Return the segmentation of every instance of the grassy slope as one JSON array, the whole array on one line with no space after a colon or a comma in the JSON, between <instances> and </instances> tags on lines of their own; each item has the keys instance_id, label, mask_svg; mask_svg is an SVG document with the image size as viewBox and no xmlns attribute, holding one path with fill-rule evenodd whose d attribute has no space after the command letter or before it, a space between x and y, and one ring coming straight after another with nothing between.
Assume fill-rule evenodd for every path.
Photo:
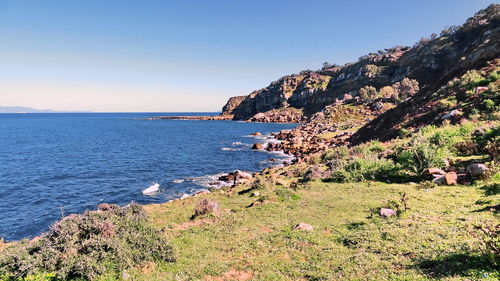
<instances>
[{"instance_id":1,"label":"grassy slope","mask_svg":"<svg viewBox=\"0 0 500 281\"><path fill-rule=\"evenodd\" d=\"M500 197L496 192L486 192L478 186L444 186L427 190L419 190L415 186L369 182L348 184L312 182L285 196L276 196L276 189L284 188L274 185L260 192L261 197L265 195L269 203L247 208L257 198L249 197L250 193L238 194L245 186L239 187L230 193L217 192L204 196L218 201L225 210L222 214L195 220L209 222L180 230L178 224L189 222L194 206L201 198L196 197L159 205L146 206L153 223L164 231L171 241L178 259L177 263L156 267L146 267L131 273L139 280L201 280L219 276L219 280L237 280L220 278L231 271L241 271L257 280L419 280L423 279L460 280L486 275L491 280L500 276L493 266L484 259L477 239L470 235L471 226L478 220L495 220L499 218L491 211L480 211L486 206L498 204ZM371 216L371 209L381 207L388 201L400 198L399 192L406 192L409 196L410 209L399 218L382 219L377 215ZM311 233L291 229L300 221L315 226Z\"/></svg>"}]
</instances>

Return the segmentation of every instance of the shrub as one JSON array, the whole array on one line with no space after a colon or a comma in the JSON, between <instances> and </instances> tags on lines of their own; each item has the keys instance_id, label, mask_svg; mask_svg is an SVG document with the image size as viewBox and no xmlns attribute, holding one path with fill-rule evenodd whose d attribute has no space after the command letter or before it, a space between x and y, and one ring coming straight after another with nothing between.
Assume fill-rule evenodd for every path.
<instances>
[{"instance_id":1,"label":"shrub","mask_svg":"<svg viewBox=\"0 0 500 281\"><path fill-rule=\"evenodd\" d=\"M412 139L406 147L398 147L396 150L396 155L397 163L401 164L405 168L417 174L421 174L426 169L432 167L443 167L445 163L444 161L449 155L448 150L431 143L421 135L418 135Z\"/></svg>"},{"instance_id":2,"label":"shrub","mask_svg":"<svg viewBox=\"0 0 500 281\"><path fill-rule=\"evenodd\" d=\"M384 86L386 87L381 88L379 92L379 96L386 98L393 98L394 96L394 91L393 87L389 86Z\"/></svg>"},{"instance_id":3,"label":"shrub","mask_svg":"<svg viewBox=\"0 0 500 281\"><path fill-rule=\"evenodd\" d=\"M381 180L396 179L400 177L399 172L400 168L390 160L386 159L381 159L371 154L370 156L358 157L351 159L341 163L332 169L331 180L341 182L352 182L368 180Z\"/></svg>"},{"instance_id":4,"label":"shrub","mask_svg":"<svg viewBox=\"0 0 500 281\"><path fill-rule=\"evenodd\" d=\"M280 188L276 190L275 193L278 197L279 200L282 201L286 202L289 201L295 201L300 200L301 196L297 194L288 189L284 188Z\"/></svg>"},{"instance_id":5,"label":"shrub","mask_svg":"<svg viewBox=\"0 0 500 281\"><path fill-rule=\"evenodd\" d=\"M415 95L419 90L419 85L418 81L413 79L409 79L405 77L399 82L397 82L392 86L394 90L394 97L397 98L404 100L411 96Z\"/></svg>"},{"instance_id":6,"label":"shrub","mask_svg":"<svg viewBox=\"0 0 500 281\"><path fill-rule=\"evenodd\" d=\"M493 112L495 110L496 106L494 101L490 99L485 99L487 100L484 100L483 104L487 111L489 112Z\"/></svg>"},{"instance_id":7,"label":"shrub","mask_svg":"<svg viewBox=\"0 0 500 281\"><path fill-rule=\"evenodd\" d=\"M486 82L487 82L481 75L478 71L474 70L468 70L461 78L461 82L462 86L466 87L467 89L472 90L474 87L482 85Z\"/></svg>"},{"instance_id":8,"label":"shrub","mask_svg":"<svg viewBox=\"0 0 500 281\"><path fill-rule=\"evenodd\" d=\"M395 210L398 216L410 209L409 206L409 199L406 193L404 192L400 192L399 194L399 198L395 200L390 200L385 204L385 208L387 208Z\"/></svg>"},{"instance_id":9,"label":"shrub","mask_svg":"<svg viewBox=\"0 0 500 281\"><path fill-rule=\"evenodd\" d=\"M495 160L499 159L500 151L500 126L499 126L489 129L483 134L479 134L473 138L475 142L480 153L484 153L488 155Z\"/></svg>"},{"instance_id":10,"label":"shrub","mask_svg":"<svg viewBox=\"0 0 500 281\"><path fill-rule=\"evenodd\" d=\"M325 163L332 160L343 159L347 158L349 155L349 148L348 150L347 146L341 146L326 150L323 154L321 158L322 158L323 163Z\"/></svg>"},{"instance_id":11,"label":"shrub","mask_svg":"<svg viewBox=\"0 0 500 281\"><path fill-rule=\"evenodd\" d=\"M368 143L368 150L372 152L378 153L382 152L386 149L384 145L379 141L370 141L372 142Z\"/></svg>"},{"instance_id":12,"label":"shrub","mask_svg":"<svg viewBox=\"0 0 500 281\"><path fill-rule=\"evenodd\" d=\"M216 214L220 212L220 208L219 204L215 201L211 200L205 198L199 201L195 208L195 212L191 219L193 219L199 216L210 214Z\"/></svg>"},{"instance_id":13,"label":"shrub","mask_svg":"<svg viewBox=\"0 0 500 281\"><path fill-rule=\"evenodd\" d=\"M3 248L0 257L0 275L16 278L24 278L42 273L53 273L59 279L82 279L93 280L105 274L114 278L119 278L124 270L141 264L145 262L171 262L175 261L173 250L161 233L148 224L146 214L139 204L130 204L123 207L113 206L105 211L88 211L81 215L71 215L54 224L47 233L35 240L30 241L26 240L14 243Z\"/></svg>"},{"instance_id":14,"label":"shrub","mask_svg":"<svg viewBox=\"0 0 500 281\"><path fill-rule=\"evenodd\" d=\"M471 135L475 128L474 123L468 122L460 125L450 126L445 126L438 128L434 126L428 126L424 127L421 131L424 138L429 142L434 145L445 148L449 150L453 150L453 147L458 143L468 139Z\"/></svg>"},{"instance_id":15,"label":"shrub","mask_svg":"<svg viewBox=\"0 0 500 281\"><path fill-rule=\"evenodd\" d=\"M366 100L368 100L375 99L377 96L377 91L375 87L371 86L365 86L359 90L360 97Z\"/></svg>"},{"instance_id":16,"label":"shrub","mask_svg":"<svg viewBox=\"0 0 500 281\"><path fill-rule=\"evenodd\" d=\"M450 110L456 107L457 105L457 101L455 97L451 98L449 98L440 100L438 101L438 105L439 109L444 110Z\"/></svg>"}]
</instances>

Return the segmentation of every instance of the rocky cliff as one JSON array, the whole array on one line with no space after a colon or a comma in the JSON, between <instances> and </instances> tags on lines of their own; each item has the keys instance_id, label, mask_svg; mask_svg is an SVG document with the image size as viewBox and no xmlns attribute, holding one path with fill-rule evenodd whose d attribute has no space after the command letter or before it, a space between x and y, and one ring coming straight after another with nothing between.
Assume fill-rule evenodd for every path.
<instances>
[{"instance_id":1,"label":"rocky cliff","mask_svg":"<svg viewBox=\"0 0 500 281\"><path fill-rule=\"evenodd\" d=\"M304 71L299 74L285 76L273 82L267 87L253 92L247 96L231 98L223 109L223 115L233 115L233 119L242 120L249 119L256 114L279 108L291 107L302 109L305 115L310 115L333 103L357 97L364 99L371 99L375 97L365 94L373 89L374 94L381 95L383 87L392 86L405 78L417 81L420 91L420 95L434 91L455 76L463 74L469 69L483 67L488 60L496 59L500 52L500 5L494 3L466 21L465 25L444 29L439 36L434 34L429 38L424 38L412 47L405 47L399 46L369 54L360 58L357 63L352 63L341 66L326 66L317 71ZM408 96L395 96L400 99L406 99Z\"/></svg>"}]
</instances>

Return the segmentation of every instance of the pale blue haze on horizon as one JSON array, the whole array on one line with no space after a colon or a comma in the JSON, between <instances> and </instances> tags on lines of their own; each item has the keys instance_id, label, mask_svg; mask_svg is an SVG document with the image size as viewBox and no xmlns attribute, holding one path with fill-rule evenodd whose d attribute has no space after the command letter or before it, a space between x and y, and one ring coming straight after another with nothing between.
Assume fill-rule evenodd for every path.
<instances>
[{"instance_id":1,"label":"pale blue haze on horizon","mask_svg":"<svg viewBox=\"0 0 500 281\"><path fill-rule=\"evenodd\" d=\"M446 26L461 24L476 12L494 2L480 0L360 1L294 1L195 1L10 1L0 0L0 106L27 106L41 109L113 112L218 111L230 96L245 95L268 84L279 77L306 69L319 69L324 61L341 64L354 61L367 53L397 45L411 45L422 37L439 32Z\"/></svg>"}]
</instances>

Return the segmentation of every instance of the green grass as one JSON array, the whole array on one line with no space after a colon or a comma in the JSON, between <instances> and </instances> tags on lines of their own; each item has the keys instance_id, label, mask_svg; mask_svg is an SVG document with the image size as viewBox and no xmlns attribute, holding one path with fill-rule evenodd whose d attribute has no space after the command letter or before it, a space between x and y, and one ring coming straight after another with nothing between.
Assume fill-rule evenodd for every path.
<instances>
[{"instance_id":1,"label":"green grass","mask_svg":"<svg viewBox=\"0 0 500 281\"><path fill-rule=\"evenodd\" d=\"M177 262L158 266L146 272L140 269L128 273L138 280L202 280L212 277L223 277L227 272L244 271L257 280L466 280L474 279L493 280L500 277L493 264L482 251L479 239L471 235L475 223L485 220L498 220L498 216L485 207L500 203L500 194L486 192L482 185L472 186L442 186L422 191L411 185L387 184L375 182L368 182L347 184L312 182L293 190L288 188L284 197L282 187L273 186L259 191L264 204L246 208L259 197L250 197L251 192L244 192L248 187L240 187L231 192L218 192L205 196L219 202L223 211L220 215L197 219L203 223L180 230L178 225L188 222L196 204L201 198L196 197L165 204L146 206L151 222L164 232L173 247L177 257ZM382 219L371 211L388 205L388 201L399 200L400 192L405 192L409 198L410 209L397 218ZM299 222L314 225L313 232L304 232L291 229Z\"/></svg>"}]
</instances>

